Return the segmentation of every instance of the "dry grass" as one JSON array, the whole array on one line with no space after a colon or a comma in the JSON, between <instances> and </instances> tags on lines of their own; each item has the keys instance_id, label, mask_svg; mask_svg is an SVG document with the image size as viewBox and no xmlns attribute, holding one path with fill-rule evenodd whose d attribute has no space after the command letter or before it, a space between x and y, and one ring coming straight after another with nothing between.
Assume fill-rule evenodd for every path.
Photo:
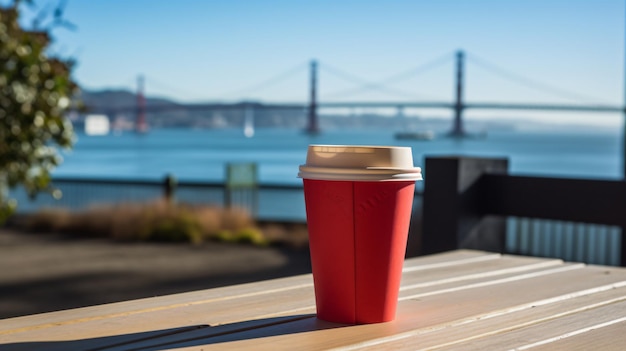
<instances>
[{"instance_id":1,"label":"dry grass","mask_svg":"<svg viewBox=\"0 0 626 351\"><path fill-rule=\"evenodd\" d=\"M269 242L274 244L287 246L297 248L303 248L308 246L308 231L306 223L288 223L264 222L259 224L261 230Z\"/></svg>"},{"instance_id":2,"label":"dry grass","mask_svg":"<svg viewBox=\"0 0 626 351\"><path fill-rule=\"evenodd\" d=\"M182 204L173 204L159 200L146 203L123 203L112 205L101 205L89 208L83 211L73 212L63 209L45 209L27 216L17 224L20 229L37 232L55 232L87 237L109 237L117 240L132 241L137 240L201 242L208 240L214 240L234 242L246 242L258 245L277 244L300 248L308 245L308 237L305 224L281 224L271 223L257 224L244 209L226 209L214 206L202 206Z\"/></svg>"}]
</instances>

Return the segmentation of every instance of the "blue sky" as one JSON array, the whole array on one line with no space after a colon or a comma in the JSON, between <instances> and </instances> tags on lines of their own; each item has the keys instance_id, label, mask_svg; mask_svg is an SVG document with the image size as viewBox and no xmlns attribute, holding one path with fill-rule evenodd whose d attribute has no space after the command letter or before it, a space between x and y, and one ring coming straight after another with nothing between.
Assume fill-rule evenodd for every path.
<instances>
[{"instance_id":1,"label":"blue sky","mask_svg":"<svg viewBox=\"0 0 626 351\"><path fill-rule=\"evenodd\" d=\"M88 89L115 88L135 89L136 76L145 74L147 95L165 96L184 101L256 99L264 101L307 101L308 65L311 58L319 61L319 95L322 100L452 100L454 88L453 53L460 48L467 53L465 100L476 102L596 103L622 104L624 93L625 1L611 0L455 0L423 1L389 0L381 1L227 0L217 1L185 0L68 0L64 17L79 27L75 32L60 28L54 29L54 51L63 56L72 56L78 60L74 78ZM386 84L388 91L357 89L365 81L374 83L433 61L439 60L435 67L419 74L402 76L394 83ZM536 118L549 118L557 122L595 119L600 124L615 125L621 122L621 116L537 114ZM258 84L290 71L286 78L259 88ZM489 117L501 112L485 111L472 114ZM46 2L35 1L40 8ZM506 112L512 116L522 112Z\"/></svg>"}]
</instances>

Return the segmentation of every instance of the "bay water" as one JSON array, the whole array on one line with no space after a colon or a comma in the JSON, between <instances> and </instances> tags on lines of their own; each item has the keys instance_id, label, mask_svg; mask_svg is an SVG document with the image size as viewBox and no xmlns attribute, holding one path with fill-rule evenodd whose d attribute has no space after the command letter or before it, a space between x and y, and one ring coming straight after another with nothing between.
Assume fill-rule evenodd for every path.
<instances>
[{"instance_id":1,"label":"bay water","mask_svg":"<svg viewBox=\"0 0 626 351\"><path fill-rule=\"evenodd\" d=\"M622 146L621 131L558 132L528 131L513 131L491 132L484 138L455 139L441 136L429 141L395 139L393 130L330 130L313 136L294 129L258 129L253 137L247 137L238 129L203 130L181 129L153 130L145 134L126 133L101 136L91 136L79 134L73 151L63 153L64 163L54 171L53 176L79 178L162 179L168 173L180 180L209 181L224 181L225 165L232 162L255 162L258 166L260 184L300 184L301 180L296 177L299 165L305 162L307 146L311 144L393 145L412 147L415 166L423 166L425 156L452 155L503 157L509 158L509 170L511 174L612 179L622 177Z\"/></svg>"}]
</instances>

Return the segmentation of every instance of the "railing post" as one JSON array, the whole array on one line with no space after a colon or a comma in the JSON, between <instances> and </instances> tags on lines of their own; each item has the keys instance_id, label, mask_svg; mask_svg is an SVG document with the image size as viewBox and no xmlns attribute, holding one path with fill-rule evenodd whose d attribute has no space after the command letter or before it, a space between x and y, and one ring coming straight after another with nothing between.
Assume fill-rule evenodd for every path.
<instances>
[{"instance_id":1,"label":"railing post","mask_svg":"<svg viewBox=\"0 0 626 351\"><path fill-rule=\"evenodd\" d=\"M483 205L485 196L482 195L481 176L486 173L507 173L508 165L508 160L504 158L437 157L427 157L425 161L425 183L423 205L422 249L424 254L434 253L463 248L472 248L500 252L504 251L506 223L504 219L493 217L484 217Z\"/></svg>"},{"instance_id":2,"label":"railing post","mask_svg":"<svg viewBox=\"0 0 626 351\"><path fill-rule=\"evenodd\" d=\"M175 197L176 181L175 177L170 174L167 174L163 182L163 189L164 199L168 204L173 202L173 201Z\"/></svg>"}]
</instances>

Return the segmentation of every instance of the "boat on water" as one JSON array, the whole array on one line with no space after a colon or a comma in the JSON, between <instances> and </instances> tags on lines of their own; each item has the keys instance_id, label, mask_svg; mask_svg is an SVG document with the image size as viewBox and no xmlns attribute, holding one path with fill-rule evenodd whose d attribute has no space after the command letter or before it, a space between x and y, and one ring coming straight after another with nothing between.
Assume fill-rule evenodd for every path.
<instances>
[{"instance_id":1,"label":"boat on water","mask_svg":"<svg viewBox=\"0 0 626 351\"><path fill-rule=\"evenodd\" d=\"M434 132L430 130L425 130L427 131L412 131L396 132L394 135L395 139L402 140L416 140L429 141L434 139L435 138L435 134Z\"/></svg>"},{"instance_id":2,"label":"boat on water","mask_svg":"<svg viewBox=\"0 0 626 351\"><path fill-rule=\"evenodd\" d=\"M243 132L245 137L249 138L253 137L255 133L254 124L254 114L253 110L249 107L247 107L245 111L244 120L244 125Z\"/></svg>"}]
</instances>

